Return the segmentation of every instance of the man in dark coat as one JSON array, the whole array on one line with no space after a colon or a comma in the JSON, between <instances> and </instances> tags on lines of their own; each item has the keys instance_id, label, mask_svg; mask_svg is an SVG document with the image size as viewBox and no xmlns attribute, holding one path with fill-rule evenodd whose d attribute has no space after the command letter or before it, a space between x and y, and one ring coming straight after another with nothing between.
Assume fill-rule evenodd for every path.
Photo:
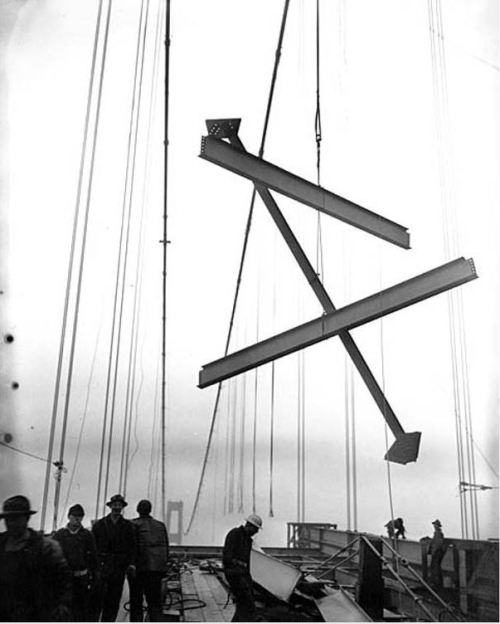
<instances>
[{"instance_id":1,"label":"man in dark coat","mask_svg":"<svg viewBox=\"0 0 500 624\"><path fill-rule=\"evenodd\" d=\"M433 536L429 543L428 552L431 556L430 569L430 585L437 589L441 588L443 583L442 574L441 563L446 551L447 547L442 529L442 525L439 519L432 522L434 530Z\"/></svg>"},{"instance_id":2,"label":"man in dark coat","mask_svg":"<svg viewBox=\"0 0 500 624\"><path fill-rule=\"evenodd\" d=\"M84 515L84 508L79 504L71 506L68 512L68 523L65 527L60 529L54 534L53 538L60 543L65 557L71 570L73 578L73 597L72 604L73 620L78 621L88 621L92 619L89 611L90 587L94 580L97 566L97 557L95 539L92 533L81 525Z\"/></svg>"},{"instance_id":3,"label":"man in dark coat","mask_svg":"<svg viewBox=\"0 0 500 624\"><path fill-rule=\"evenodd\" d=\"M126 573L132 576L135 574L135 531L131 522L123 518L122 512L127 503L122 495L116 494L105 504L111 509L111 513L97 521L92 529L96 541L98 560L98 580L100 587L100 601L101 621L115 621L118 613Z\"/></svg>"},{"instance_id":4,"label":"man in dark coat","mask_svg":"<svg viewBox=\"0 0 500 624\"><path fill-rule=\"evenodd\" d=\"M29 500L21 494L7 499L3 504L3 510L0 517L4 519L7 531L0 534L0 621L65 621L70 618L71 590L71 573L58 543L28 528L29 518L36 512L31 510Z\"/></svg>"},{"instance_id":5,"label":"man in dark coat","mask_svg":"<svg viewBox=\"0 0 500 624\"><path fill-rule=\"evenodd\" d=\"M164 523L155 519L151 515L152 506L149 500L141 500L136 507L140 517L131 520L136 530L137 549L136 564L136 575L129 578L130 596L130 620L134 622L143 622L143 598L145 595L150 621L160 621L161 611L161 578L166 575L169 543L167 531Z\"/></svg>"},{"instance_id":6,"label":"man in dark coat","mask_svg":"<svg viewBox=\"0 0 500 624\"><path fill-rule=\"evenodd\" d=\"M245 525L234 528L227 534L223 549L223 561L224 573L232 591L236 607L232 622L256 621L256 612L250 572L250 559L253 537L262 527L262 520L257 514L251 514L246 520Z\"/></svg>"}]
</instances>

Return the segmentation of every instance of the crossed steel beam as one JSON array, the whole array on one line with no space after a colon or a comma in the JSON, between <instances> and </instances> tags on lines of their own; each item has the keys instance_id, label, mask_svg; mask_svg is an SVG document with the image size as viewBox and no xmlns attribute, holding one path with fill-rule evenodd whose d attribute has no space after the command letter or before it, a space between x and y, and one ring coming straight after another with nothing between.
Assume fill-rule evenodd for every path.
<instances>
[{"instance_id":1,"label":"crossed steel beam","mask_svg":"<svg viewBox=\"0 0 500 624\"><path fill-rule=\"evenodd\" d=\"M273 189L383 239L405 248L410 248L407 229L278 167L247 153L238 135L240 119L207 120L208 136L202 138L201 157L251 180L326 313L322 317L203 366L199 376L199 387L203 388L330 337L338 335L396 439L384 458L402 464L417 460L421 432L405 432L349 332L353 328L471 280L477 277L472 260L458 259L343 308L337 310L268 189Z\"/></svg>"}]
</instances>

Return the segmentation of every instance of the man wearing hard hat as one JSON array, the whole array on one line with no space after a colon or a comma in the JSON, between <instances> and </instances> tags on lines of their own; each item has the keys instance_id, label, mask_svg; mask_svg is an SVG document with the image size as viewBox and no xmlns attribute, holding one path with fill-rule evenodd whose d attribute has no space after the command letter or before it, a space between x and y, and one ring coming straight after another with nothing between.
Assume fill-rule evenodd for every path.
<instances>
[{"instance_id":1,"label":"man wearing hard hat","mask_svg":"<svg viewBox=\"0 0 500 624\"><path fill-rule=\"evenodd\" d=\"M250 573L250 556L252 547L253 537L262 527L262 520L257 514L251 514L246 519L245 524L232 529L226 536L223 551L223 564L225 576L231 588L236 608L232 621L239 622L256 621L256 613L252 587L252 581Z\"/></svg>"}]
</instances>

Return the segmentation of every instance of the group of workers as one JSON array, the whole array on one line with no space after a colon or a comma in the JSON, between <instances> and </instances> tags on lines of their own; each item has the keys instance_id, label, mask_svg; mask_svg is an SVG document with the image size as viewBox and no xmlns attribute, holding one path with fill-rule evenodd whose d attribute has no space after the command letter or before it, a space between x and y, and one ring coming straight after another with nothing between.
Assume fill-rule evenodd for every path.
<instances>
[{"instance_id":1,"label":"group of workers","mask_svg":"<svg viewBox=\"0 0 500 624\"><path fill-rule=\"evenodd\" d=\"M161 620L161 584L167 570L169 540L165 524L151 517L152 506L149 500L141 500L137 505L138 517L128 521L122 514L128 503L122 495L116 494L106 503L111 512L93 523L91 531L83 527L84 509L80 504L74 504L68 511L68 523L49 538L28 527L29 519L35 513L26 497L19 494L4 501L0 518L5 521L6 531L0 534L0 621L115 621L119 610L125 578L128 578L130 601L130 622L144 621L143 601L145 597L150 622ZM250 558L254 536L262 527L262 520L257 514L250 514L243 525L230 530L225 539L222 558L224 574L232 593L236 608L232 621L257 621L250 569ZM431 555L430 584L435 587L442 587L441 564L446 548L441 522L434 520L434 537L422 539L428 541L427 552ZM402 517L386 523L389 538L406 539Z\"/></svg>"},{"instance_id":2,"label":"group of workers","mask_svg":"<svg viewBox=\"0 0 500 624\"><path fill-rule=\"evenodd\" d=\"M122 495L116 494L106 503L111 512L94 523L91 530L83 528L84 508L79 504L72 505L68 512L68 523L49 538L29 527L29 518L37 512L31 509L30 501L22 495L13 496L4 502L0 518L4 519L6 531L0 534L0 621L115 621L119 609L125 578L129 584L131 621L143 621L143 598L145 597L150 621L159 621L161 613L161 581L167 569L169 543L166 525L151 516L152 506L149 500L141 500L137 506L138 517L127 521L122 514L128 503Z\"/></svg>"},{"instance_id":3,"label":"group of workers","mask_svg":"<svg viewBox=\"0 0 500 624\"><path fill-rule=\"evenodd\" d=\"M429 578L429 584L436 589L442 587L442 576L441 563L446 551L447 546L442 529L442 525L439 518L432 522L434 532L432 538L425 537L421 539L425 546L426 554L430 555ZM403 520L400 516L399 518L389 520L385 525L389 538L394 539L406 539L406 531Z\"/></svg>"}]
</instances>

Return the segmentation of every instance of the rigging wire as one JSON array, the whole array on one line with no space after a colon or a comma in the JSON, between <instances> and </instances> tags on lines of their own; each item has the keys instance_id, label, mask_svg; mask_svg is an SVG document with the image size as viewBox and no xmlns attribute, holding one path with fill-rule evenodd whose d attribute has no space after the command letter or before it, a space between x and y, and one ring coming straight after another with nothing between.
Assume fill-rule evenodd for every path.
<instances>
[{"instance_id":1,"label":"rigging wire","mask_svg":"<svg viewBox=\"0 0 500 624\"><path fill-rule=\"evenodd\" d=\"M167 249L168 241L167 237L168 205L168 167L169 161L168 157L169 143L169 93L170 71L170 48L171 42L170 35L171 1L166 0L165 29L165 100L164 123L164 184L162 258L163 262L162 281L162 371L161 394L161 494L162 516L164 523L166 519L166 434L166 333L167 267Z\"/></svg>"},{"instance_id":2,"label":"rigging wire","mask_svg":"<svg viewBox=\"0 0 500 624\"><path fill-rule=\"evenodd\" d=\"M442 214L444 248L447 260L456 255L459 248L459 240L453 181L453 167L451 147L447 71L444 44L441 4L439 0L428 0L428 12L435 114L435 127L438 158ZM465 481L467 472L469 481L475 481L475 464L469 379L462 292L449 292L448 299L449 337L450 343L457 453L458 475L459 481ZM473 538L479 538L479 525L477 501L477 492L470 491L468 498L460 496L462 537L469 537L469 520Z\"/></svg>"},{"instance_id":3,"label":"rigging wire","mask_svg":"<svg viewBox=\"0 0 500 624\"><path fill-rule=\"evenodd\" d=\"M290 0L285 0L277 46L275 54L275 60L271 82L270 91L267 104L266 113L260 148L259 149L259 157L262 157L264 153L264 147L267 134L272 104L280 58ZM252 219L256 193L255 187L252 194L245 232L236 285L225 350L225 355L227 355L230 342L238 298L241 280ZM201 474L190 519L187 527L186 534L189 532L195 517L199 502L202 486L207 464L215 423L216 416L221 393L222 381L218 385L208 438L207 444L202 467Z\"/></svg>"},{"instance_id":4,"label":"rigging wire","mask_svg":"<svg viewBox=\"0 0 500 624\"><path fill-rule=\"evenodd\" d=\"M61 524L63 521L63 517L64 509L68 508L69 498L72 490L75 473L79 458L83 436L83 433L88 413L88 408L90 397L90 391L95 368L96 359L102 326L102 319L98 330L95 343L94 350L87 387L86 396L82 419L77 445L76 451L71 472L71 475L67 490L63 511L59 520Z\"/></svg>"},{"instance_id":5,"label":"rigging wire","mask_svg":"<svg viewBox=\"0 0 500 624\"><path fill-rule=\"evenodd\" d=\"M147 128L145 143L145 151L144 174L141 197L141 210L137 248L135 280L135 291L132 322L132 338L130 346L128 378L127 384L125 414L122 447L122 457L120 473L120 490L126 496L129 463L132 410L134 396L140 314L139 303L142 299L142 288L144 253L144 220L146 209L146 203L149 187L149 179L151 156L150 146L154 104L156 100L156 93L157 77L159 65L162 15L161 5L159 3L156 19L156 30L155 37L153 67L149 99L149 106ZM145 45L146 33L145 29L143 46ZM134 373L131 380L131 369Z\"/></svg>"},{"instance_id":6,"label":"rigging wire","mask_svg":"<svg viewBox=\"0 0 500 624\"><path fill-rule=\"evenodd\" d=\"M258 394L259 378L258 374L259 368L255 367L254 374L253 419L252 453L252 512L256 513L256 457L257 437L258 403ZM260 316L260 282L258 281L257 287L256 310L256 335L255 342L258 343L260 336L259 326Z\"/></svg>"},{"instance_id":7,"label":"rigging wire","mask_svg":"<svg viewBox=\"0 0 500 624\"><path fill-rule=\"evenodd\" d=\"M246 410L246 384L247 376L243 375L241 379L241 397L240 412L239 449L239 462L238 499L238 513L244 513L244 477L245 455L245 432Z\"/></svg>"},{"instance_id":8,"label":"rigging wire","mask_svg":"<svg viewBox=\"0 0 500 624\"><path fill-rule=\"evenodd\" d=\"M135 175L140 112L142 100L143 72L144 68L144 53L149 7L149 0L142 0L137 37L137 45L134 72L133 94L129 130L129 140L127 158L127 169L124 188L124 211L127 202L126 213L125 242L121 272L121 292L119 298L119 306L118 323L112 396L106 467L104 482L104 499L107 499L111 462L114 424L119 371L120 356L121 352L124 304L126 299L125 290L128 269L132 208L136 175ZM127 182L129 182L128 195L128 203L127 200ZM128 174L131 161L130 178ZM133 134L133 142L129 141Z\"/></svg>"},{"instance_id":9,"label":"rigging wire","mask_svg":"<svg viewBox=\"0 0 500 624\"><path fill-rule=\"evenodd\" d=\"M11 450L32 458L39 460L43 462L48 463L48 462L47 458L39 456L27 451L22 450L7 443L2 441L0 441L0 445ZM51 462L50 465L54 465Z\"/></svg>"},{"instance_id":10,"label":"rigging wire","mask_svg":"<svg viewBox=\"0 0 500 624\"><path fill-rule=\"evenodd\" d=\"M87 194L82 231L82 236L74 310L72 333L70 348L64 408L58 464L58 468L54 501L53 526L54 531L57 527L57 522L62 472L61 470L64 465L64 456L72 383L75 350L78 327L80 301L81 295L88 228L88 223L93 185L93 179L100 115L100 109L105 65L103 56L103 62L99 85L99 96L97 105L96 120L94 129L88 181L87 188ZM106 35L108 32L108 22L106 28ZM110 11L107 16L110 17Z\"/></svg>"},{"instance_id":11,"label":"rigging wire","mask_svg":"<svg viewBox=\"0 0 500 624\"><path fill-rule=\"evenodd\" d=\"M77 233L82 195L83 179L87 150L87 143L90 131L90 117L97 59L97 53L102 21L103 0L100 0L97 14L87 99L87 104L85 118L76 197L72 236L67 273L67 280L60 341L55 385L47 457L47 468L45 474L45 478L42 502L40 529L44 532L47 509L54 441L57 418L62 368L68 318L69 304L72 280ZM109 23L110 7L113 0L110 0L102 55L101 76L104 69ZM99 106L96 115L96 124L99 110Z\"/></svg>"}]
</instances>

